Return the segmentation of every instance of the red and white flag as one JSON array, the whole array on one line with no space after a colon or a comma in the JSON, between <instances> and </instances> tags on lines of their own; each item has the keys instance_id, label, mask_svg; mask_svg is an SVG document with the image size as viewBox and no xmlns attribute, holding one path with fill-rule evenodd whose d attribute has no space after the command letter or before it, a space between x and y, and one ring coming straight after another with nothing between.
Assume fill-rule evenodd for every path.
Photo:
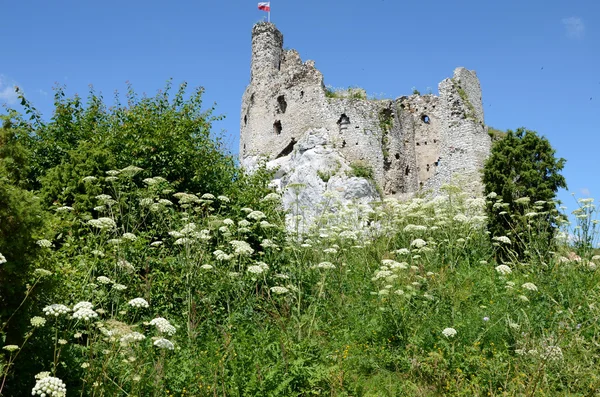
<instances>
[{"instance_id":1,"label":"red and white flag","mask_svg":"<svg viewBox=\"0 0 600 397\"><path fill-rule=\"evenodd\" d=\"M270 12L270 2L259 2L258 5L258 9L261 10L265 11Z\"/></svg>"}]
</instances>

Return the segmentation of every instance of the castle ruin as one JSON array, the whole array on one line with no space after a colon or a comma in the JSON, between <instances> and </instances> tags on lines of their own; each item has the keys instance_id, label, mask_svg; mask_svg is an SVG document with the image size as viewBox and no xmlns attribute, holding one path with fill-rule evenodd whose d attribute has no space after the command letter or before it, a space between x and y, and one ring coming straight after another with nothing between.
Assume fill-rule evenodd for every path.
<instances>
[{"instance_id":1,"label":"castle ruin","mask_svg":"<svg viewBox=\"0 0 600 397\"><path fill-rule=\"evenodd\" d=\"M436 191L456 174L463 176L473 191L481 190L480 170L489 153L491 141L484 123L481 88L475 72L461 67L456 69L452 78L445 79L439 85L439 96L415 94L387 100L368 99L365 92L359 89L350 89L344 92L332 93L325 88L323 76L312 61L303 62L296 50L283 50L283 34L272 23L259 23L253 27L252 39L251 80L243 96L241 114L240 159L243 166L253 168L261 158L284 169L279 173L280 187L295 181L292 174L300 164L308 163L321 176L320 181L308 181L313 184L320 184L318 190L345 190L344 185L352 184L352 170L360 167L369 169L369 181L380 195L399 197L421 191ZM326 173L314 159L298 163L298 156L310 149L338 160L325 162ZM306 178L297 175L301 183L307 183ZM367 192L368 197L374 196L372 192Z\"/></svg>"}]
</instances>

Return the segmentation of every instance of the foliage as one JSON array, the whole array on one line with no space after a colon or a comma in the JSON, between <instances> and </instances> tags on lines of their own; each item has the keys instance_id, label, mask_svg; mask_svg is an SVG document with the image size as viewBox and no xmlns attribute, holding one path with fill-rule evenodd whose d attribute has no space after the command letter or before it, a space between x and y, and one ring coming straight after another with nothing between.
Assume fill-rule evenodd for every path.
<instances>
[{"instance_id":1,"label":"foliage","mask_svg":"<svg viewBox=\"0 0 600 397\"><path fill-rule=\"evenodd\" d=\"M7 329L8 321L19 307L25 296L29 292L29 288L25 285L31 275L31 263L36 256L39 249L36 243L37 238L41 238L44 232L45 218L38 199L34 194L22 188L26 183L25 176L28 166L29 153L16 136L20 133L7 123L5 128L0 128L0 252L8 263L0 264L0 320L0 338L12 341L23 323L16 318L11 322L11 327ZM14 331L9 335L5 335L7 330Z\"/></svg>"},{"instance_id":2,"label":"foliage","mask_svg":"<svg viewBox=\"0 0 600 397\"><path fill-rule=\"evenodd\" d=\"M127 104L122 104L117 96L113 107L107 108L102 97L91 89L86 103L79 97L67 98L62 87L55 89L54 115L47 124L37 117L33 123L15 116L15 122L33 137L30 147L32 153L30 178L34 183L33 188L41 190L41 196L46 204L54 202L69 205L80 199L85 190L81 180L85 176L133 165L144 169L152 175L159 175L172 182L175 188L188 191L221 193L230 188L238 174L232 157L225 154L220 140L210 135L211 122L220 118L212 115L214 109L202 110L202 88L197 89L186 98L186 83L182 84L175 94L171 96L171 82L168 82L164 91L153 97L139 97L130 85L126 96ZM33 106L22 97L22 104L28 113L37 114Z\"/></svg>"},{"instance_id":3,"label":"foliage","mask_svg":"<svg viewBox=\"0 0 600 397\"><path fill-rule=\"evenodd\" d=\"M493 144L490 156L484 165L483 180L486 194L496 198L495 202L489 204L487 208L489 219L488 228L492 237L507 236L514 242L512 248L516 254L523 256L528 248L530 240L530 230L521 222L514 219L527 216L529 211L528 204L539 206L535 211L544 213L536 218L546 226L541 227L546 235L546 242L551 243L556 229L556 220L551 211L555 206L555 196L558 188L566 188L566 181L560 173L565 163L564 159L555 157L555 151L547 139L532 131L521 128L514 132L509 130L504 138Z\"/></svg>"},{"instance_id":4,"label":"foliage","mask_svg":"<svg viewBox=\"0 0 600 397\"><path fill-rule=\"evenodd\" d=\"M373 181L374 176L372 167L366 163L362 161L355 161L350 164L351 170L352 171L351 176L365 178Z\"/></svg>"},{"instance_id":5,"label":"foliage","mask_svg":"<svg viewBox=\"0 0 600 397\"><path fill-rule=\"evenodd\" d=\"M502 139L506 136L506 132L492 127L488 125L488 133L493 143Z\"/></svg>"},{"instance_id":6,"label":"foliage","mask_svg":"<svg viewBox=\"0 0 600 397\"><path fill-rule=\"evenodd\" d=\"M367 99L366 93L364 89L357 87L339 88L335 88L331 86L325 86L325 96L328 98L345 98L363 100Z\"/></svg>"},{"instance_id":7,"label":"foliage","mask_svg":"<svg viewBox=\"0 0 600 397\"><path fill-rule=\"evenodd\" d=\"M68 393L84 395L284 395L519 395L589 394L600 386L595 367L595 340L600 312L586 301L598 299L598 257L575 258L564 245L543 265L534 266L518 261L496 264L486 231L485 199L471 198L452 187L444 187L445 195L432 200L416 199L405 202L387 200L371 209L363 205L330 208L317 230L291 238L284 233L278 195L270 194L255 201L255 207L243 209L230 197L171 193L169 182L128 168L119 170L116 181L107 181L103 173L86 179L84 188L103 192L91 205L105 208L58 211L58 216L74 232L44 248L37 266L51 269L63 285L45 304L64 304L71 312L54 316L41 304L36 314L46 320L31 328L18 356L5 350L5 362L14 362L3 391L8 395L29 394L36 382L33 376L43 370L65 381Z\"/></svg>"}]
</instances>

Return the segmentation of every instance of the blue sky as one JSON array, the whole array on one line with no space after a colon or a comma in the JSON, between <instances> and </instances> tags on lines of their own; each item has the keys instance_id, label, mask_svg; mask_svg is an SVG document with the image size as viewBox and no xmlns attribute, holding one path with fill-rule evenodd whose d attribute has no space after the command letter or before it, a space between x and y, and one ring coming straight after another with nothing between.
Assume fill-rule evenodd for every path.
<instances>
[{"instance_id":1,"label":"blue sky","mask_svg":"<svg viewBox=\"0 0 600 397\"><path fill-rule=\"evenodd\" d=\"M361 86L371 95L393 98L412 93L412 86L425 93L429 87L436 94L438 81L451 76L454 67L461 66L476 70L482 85L486 123L500 129L514 129L524 126L542 133L568 162L564 171L571 192L578 197L600 197L599 159L600 133L598 117L600 108L600 2L596 0L479 0L362 1L272 0L272 19L284 35L284 46L297 49L305 61L312 58L325 77L326 84L336 87ZM36 107L49 117L52 109L52 87L57 83L66 85L68 94L86 95L90 83L110 101L115 90L125 93L127 80L140 92L154 94L168 78L206 88L205 101L207 107L216 102L217 112L227 117L214 125L215 132L224 131L226 144L234 154L238 151L241 96L250 77L250 35L253 24L266 16L254 0L206 1L107 0L99 2L64 0L18 0L2 4L0 67L0 103L13 102L12 85L19 85ZM575 206L568 192L559 195L571 209Z\"/></svg>"}]
</instances>

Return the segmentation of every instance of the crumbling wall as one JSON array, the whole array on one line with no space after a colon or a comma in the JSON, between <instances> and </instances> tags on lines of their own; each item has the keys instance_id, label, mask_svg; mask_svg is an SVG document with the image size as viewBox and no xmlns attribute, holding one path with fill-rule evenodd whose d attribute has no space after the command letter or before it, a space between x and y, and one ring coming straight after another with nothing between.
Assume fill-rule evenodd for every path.
<instances>
[{"instance_id":1,"label":"crumbling wall","mask_svg":"<svg viewBox=\"0 0 600 397\"><path fill-rule=\"evenodd\" d=\"M385 195L401 195L425 189L436 191L457 173L467 176L473 182L472 190L480 190L478 173L489 152L490 140L484 126L480 84L475 72L462 68L455 69L453 78L442 81L439 86L440 95L411 95L392 100L370 100L359 89L344 94L328 95L323 82L323 77L312 61L303 62L296 50L283 50L283 36L271 23L260 23L253 27L251 80L243 96L241 118L240 156L242 165L252 168L261 157L279 164L301 157L292 155L303 138L317 130L329 140L324 145L347 163L343 168L348 175L357 163L372 170L372 182Z\"/></svg>"}]
</instances>

